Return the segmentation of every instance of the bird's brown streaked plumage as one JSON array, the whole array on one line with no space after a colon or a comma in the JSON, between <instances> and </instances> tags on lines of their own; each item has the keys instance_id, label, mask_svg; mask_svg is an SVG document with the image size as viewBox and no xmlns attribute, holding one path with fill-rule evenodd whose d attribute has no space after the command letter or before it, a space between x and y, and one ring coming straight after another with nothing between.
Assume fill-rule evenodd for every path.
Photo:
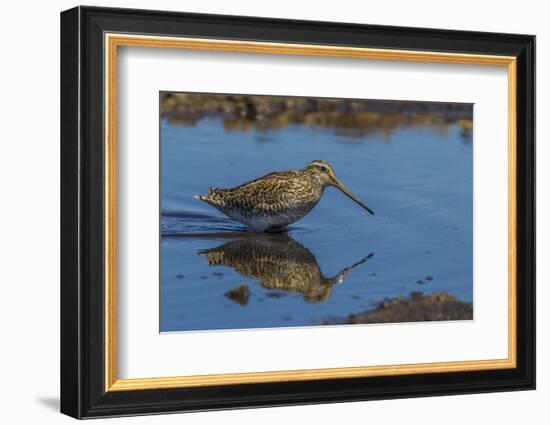
<instances>
[{"instance_id":1,"label":"bird's brown streaked plumage","mask_svg":"<svg viewBox=\"0 0 550 425\"><path fill-rule=\"evenodd\" d=\"M360 205L370 213L375 213L355 197L336 177L334 171L328 162L321 160L314 160L301 170L294 170L274 172L232 188L225 189L211 188L207 194L195 197L208 203L228 216L246 225L249 230L258 232L269 231L281 231L310 212L320 199L326 186L334 186Z\"/></svg>"},{"instance_id":2,"label":"bird's brown streaked plumage","mask_svg":"<svg viewBox=\"0 0 550 425\"><path fill-rule=\"evenodd\" d=\"M258 279L262 287L269 290L288 291L301 293L307 302L317 302L326 300L330 296L332 288L335 284L342 283L345 277L355 268L369 260L373 255L372 253L350 266L345 268L333 277L325 277L322 273L319 265L314 255L304 246L286 234L255 234L239 238L211 249L199 251L200 255L205 256L210 266L224 266L232 268L244 277Z\"/></svg>"}]
</instances>

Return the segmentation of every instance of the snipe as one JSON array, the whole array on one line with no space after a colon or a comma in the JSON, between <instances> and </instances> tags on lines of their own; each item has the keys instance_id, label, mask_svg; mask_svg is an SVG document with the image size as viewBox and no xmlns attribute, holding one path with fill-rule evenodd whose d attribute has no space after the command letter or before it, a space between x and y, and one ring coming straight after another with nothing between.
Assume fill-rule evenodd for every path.
<instances>
[{"instance_id":1,"label":"snipe","mask_svg":"<svg viewBox=\"0 0 550 425\"><path fill-rule=\"evenodd\" d=\"M286 234L261 234L257 233L239 237L215 248L198 251L200 255L205 256L210 266L223 266L232 268L242 276L259 280L260 285L264 288L270 290L296 292L301 293L307 302L319 302L327 300L330 296L333 286L342 283L347 275L354 269L370 260L375 254L371 253L352 265L343 269L334 276L328 277L323 274L315 256L309 249Z\"/></svg>"},{"instance_id":2,"label":"snipe","mask_svg":"<svg viewBox=\"0 0 550 425\"><path fill-rule=\"evenodd\" d=\"M319 201L326 187L332 186L337 188L370 213L374 215L373 211L363 203L354 195L337 179L333 169L328 162L321 160L314 160L301 170L291 170L271 173L238 186L226 189L210 188L208 194L195 196L200 200L208 203L229 217L246 225L250 231L259 232L272 232L281 231L291 224L308 214Z\"/></svg>"}]
</instances>

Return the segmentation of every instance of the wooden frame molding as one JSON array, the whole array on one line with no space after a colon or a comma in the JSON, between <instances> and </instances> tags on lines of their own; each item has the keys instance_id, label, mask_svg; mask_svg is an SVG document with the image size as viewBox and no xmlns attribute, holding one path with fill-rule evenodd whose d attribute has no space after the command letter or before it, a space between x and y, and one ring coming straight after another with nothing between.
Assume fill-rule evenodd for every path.
<instances>
[{"instance_id":1,"label":"wooden frame molding","mask_svg":"<svg viewBox=\"0 0 550 425\"><path fill-rule=\"evenodd\" d=\"M105 65L105 126L104 130L105 166L105 259L105 289L105 330L105 391L109 392L243 384L384 376L490 370L515 368L517 364L517 202L517 137L516 120L517 64L515 56L506 56L389 49L377 49L323 45L276 43L198 38L170 37L106 33L104 37ZM241 52L252 53L335 57L363 60L386 60L496 66L507 67L508 77L508 284L508 357L504 359L356 367L262 372L133 379L118 379L116 369L117 359L116 264L117 260L116 221L117 195L116 191L117 137L116 125L117 121L116 101L117 95L117 50L121 46Z\"/></svg>"}]
</instances>

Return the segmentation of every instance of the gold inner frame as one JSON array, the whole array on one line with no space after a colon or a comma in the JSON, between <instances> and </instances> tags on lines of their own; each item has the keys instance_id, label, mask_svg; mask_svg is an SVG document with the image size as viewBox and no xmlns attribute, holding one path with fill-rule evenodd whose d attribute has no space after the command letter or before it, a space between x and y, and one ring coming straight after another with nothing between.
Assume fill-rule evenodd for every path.
<instances>
[{"instance_id":1,"label":"gold inner frame","mask_svg":"<svg viewBox=\"0 0 550 425\"><path fill-rule=\"evenodd\" d=\"M168 37L106 33L105 38L105 180L105 322L105 391L119 391L244 384L380 376L489 370L515 368L517 363L516 354L516 266L517 243L516 222L516 83L516 58L511 56L501 56L349 47L208 39ZM181 49L291 55L317 56L364 59L502 66L507 67L508 77L508 356L504 359L352 367L203 375L122 379L117 378L116 270L117 260L116 226L117 196L116 166L117 80L117 50L119 46Z\"/></svg>"}]
</instances>

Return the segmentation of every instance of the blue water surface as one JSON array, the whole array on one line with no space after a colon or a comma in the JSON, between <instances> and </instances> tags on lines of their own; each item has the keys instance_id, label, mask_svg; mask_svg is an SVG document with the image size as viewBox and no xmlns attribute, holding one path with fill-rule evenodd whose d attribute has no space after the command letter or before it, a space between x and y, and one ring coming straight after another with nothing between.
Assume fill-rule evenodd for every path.
<instances>
[{"instance_id":1,"label":"blue water surface","mask_svg":"<svg viewBox=\"0 0 550 425\"><path fill-rule=\"evenodd\" d=\"M459 127L451 125L445 128L419 127L402 127L390 133L351 135L337 129L292 125L276 130L227 131L221 119L207 118L191 126L173 125L164 119L161 123L161 298L160 331L174 331L318 325L331 318L345 316L371 309L386 298L409 294L414 291L426 293L445 291L467 302L472 302L472 136L465 136ZM243 233L245 228L211 207L193 198L197 194L206 193L209 187L230 187L277 170L302 168L313 159L324 159L332 165L339 179L377 214L372 216L334 188L328 188L312 212L289 228L288 235L275 240L275 253L282 263L282 273L292 269L318 270L327 279L356 263L368 258L331 286L329 293L318 299L307 291L274 289L262 286L263 279L250 273L256 265L250 264L250 252L243 252L243 264L210 265L204 251L219 248L224 252L238 253L239 243L245 238L244 248L253 252L270 249L270 244ZM245 304L227 296L228 291L243 284L248 286L249 292ZM285 239L291 248L285 254Z\"/></svg>"}]
</instances>

